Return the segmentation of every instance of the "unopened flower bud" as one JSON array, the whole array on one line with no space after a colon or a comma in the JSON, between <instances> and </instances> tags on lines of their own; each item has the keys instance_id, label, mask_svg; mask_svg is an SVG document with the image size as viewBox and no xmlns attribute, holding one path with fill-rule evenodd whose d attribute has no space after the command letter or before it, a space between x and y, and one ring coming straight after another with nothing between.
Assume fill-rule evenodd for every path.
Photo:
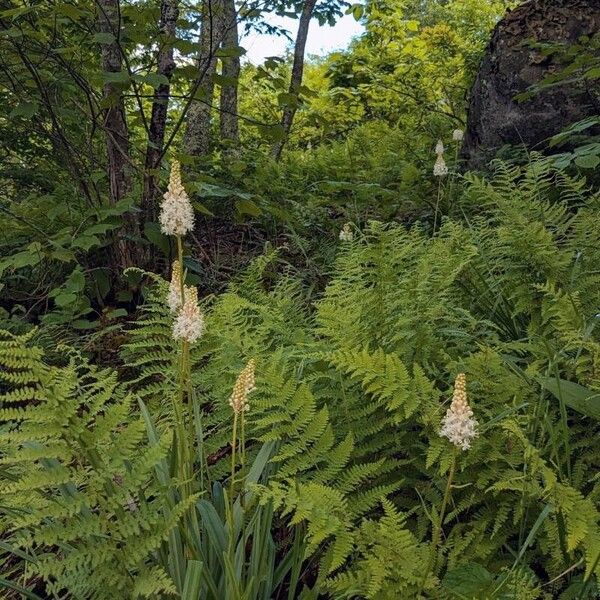
<instances>
[{"instance_id":1,"label":"unopened flower bud","mask_svg":"<svg viewBox=\"0 0 600 600\"><path fill-rule=\"evenodd\" d=\"M249 410L248 396L255 388L255 363L254 359L250 359L239 375L234 386L233 391L229 403L233 410L238 415Z\"/></svg>"}]
</instances>

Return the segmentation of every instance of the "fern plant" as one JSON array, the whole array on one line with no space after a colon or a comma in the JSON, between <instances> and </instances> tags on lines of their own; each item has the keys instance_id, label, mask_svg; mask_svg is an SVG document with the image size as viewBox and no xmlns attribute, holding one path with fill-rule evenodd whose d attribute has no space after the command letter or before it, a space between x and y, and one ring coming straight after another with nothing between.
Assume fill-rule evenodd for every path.
<instances>
[{"instance_id":1,"label":"fern plant","mask_svg":"<svg viewBox=\"0 0 600 600\"><path fill-rule=\"evenodd\" d=\"M301 598L479 598L502 599L592 598L598 591L600 536L598 448L588 441L598 434L597 394L600 339L597 329L599 238L598 199L581 180L570 179L542 158L521 169L500 164L491 181L470 177L459 205L469 220L446 220L432 239L420 228L373 222L341 246L324 293L312 306L301 284L285 273L276 276L277 254L261 256L218 297L205 300L206 331L189 352L189 383L182 404L190 450L191 495L180 494L181 477L174 478L170 431L176 426L168 400L178 391L178 347L172 340L166 283L157 277L148 289L141 318L131 324L122 353L125 365L119 374L96 368L73 353L63 365L51 364L23 339L3 333L2 472L13 478L2 524L10 548L31 560L17 583L26 588L32 572L54 586L102 598L95 575L111 570L110 593L126 588L141 597L190 593L195 597ZM439 434L455 374L465 372L469 402L481 429L468 450L457 450ZM256 390L243 417L244 436L228 402L237 376L251 358L256 364ZM16 511L32 489L41 489L30 513ZM105 563L94 552L104 544Z\"/></svg>"},{"instance_id":2,"label":"fern plant","mask_svg":"<svg viewBox=\"0 0 600 600\"><path fill-rule=\"evenodd\" d=\"M167 432L152 447L145 442L145 425L141 418L130 418L132 399L118 383L116 373L95 368L74 353L63 366L46 365L39 350L27 347L27 338L2 333L0 339L0 378L2 385L0 420L3 424L0 435L2 530L9 535L8 545L29 558L25 573L31 572L44 581L49 594L59 595L66 589L76 598L115 598L125 589L131 589L131 597L153 597L174 592L175 588L165 570L150 558L177 525L187 506L178 502L166 515L160 499L162 495L152 476L153 471L167 455L171 441Z\"/></svg>"}]
</instances>

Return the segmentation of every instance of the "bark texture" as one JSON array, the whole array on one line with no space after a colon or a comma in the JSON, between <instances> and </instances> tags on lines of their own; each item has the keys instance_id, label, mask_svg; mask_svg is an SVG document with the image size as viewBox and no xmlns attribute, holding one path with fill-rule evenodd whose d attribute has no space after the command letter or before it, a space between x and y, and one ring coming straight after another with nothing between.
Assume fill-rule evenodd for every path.
<instances>
[{"instance_id":1,"label":"bark texture","mask_svg":"<svg viewBox=\"0 0 600 600\"><path fill-rule=\"evenodd\" d=\"M314 10L316 4L316 0L305 0L299 22L299 26L294 48L294 56L289 90L289 94L296 96L296 103L290 106L286 106L283 113L281 124L283 129L284 135L283 139L273 146L273 156L277 159L279 158L286 140L290 133L297 107L297 102L303 77L305 49L310 22L312 18Z\"/></svg>"},{"instance_id":2,"label":"bark texture","mask_svg":"<svg viewBox=\"0 0 600 600\"><path fill-rule=\"evenodd\" d=\"M240 59L237 51L239 40L235 0L223 0L223 16L222 47L225 52L221 60L223 81L220 96L220 126L221 140L227 145L227 149L234 152L238 149L239 138L238 121L238 87L240 71ZM227 56L228 51L232 54Z\"/></svg>"},{"instance_id":3,"label":"bark texture","mask_svg":"<svg viewBox=\"0 0 600 600\"><path fill-rule=\"evenodd\" d=\"M157 200L162 192L157 183L157 173L163 149L170 92L170 81L175 66L173 44L176 37L176 25L179 13L179 0L162 0L161 4L160 29L160 47L157 58L157 74L166 77L169 83L163 83L156 88L154 93L145 162L143 199L142 206L144 217L148 220L155 220L157 211Z\"/></svg>"},{"instance_id":4,"label":"bark texture","mask_svg":"<svg viewBox=\"0 0 600 600\"><path fill-rule=\"evenodd\" d=\"M114 83L108 82L104 85L103 94L109 105L104 111L103 122L106 139L110 192L111 199L116 203L124 197L131 189L131 180L128 168L131 162L129 147L129 136L122 93L119 87ZM120 24L118 0L98 0L99 16L98 28L100 33L112 34L114 41L110 43L103 43L101 53L102 67L104 72L117 73L122 71L122 57L119 45Z\"/></svg>"},{"instance_id":5,"label":"bark texture","mask_svg":"<svg viewBox=\"0 0 600 600\"><path fill-rule=\"evenodd\" d=\"M467 128L462 154L468 168L482 168L503 145L524 145L530 149L542 149L544 140L562 130L568 125L598 113L599 90L585 89L573 84L563 85L548 89L529 100L519 103L513 98L562 67L554 57L547 57L527 42L577 42L581 36L589 36L600 31L600 0L529 0L507 14L495 29L470 95Z\"/></svg>"},{"instance_id":6,"label":"bark texture","mask_svg":"<svg viewBox=\"0 0 600 600\"><path fill-rule=\"evenodd\" d=\"M187 124L184 139L185 152L193 156L202 157L209 155L211 148L211 114L214 95L214 78L217 62L216 51L220 43L219 26L222 19L222 6L219 0L204 0L199 43L199 55L197 60L198 76L195 85L195 99L190 106L187 116Z\"/></svg>"},{"instance_id":7,"label":"bark texture","mask_svg":"<svg viewBox=\"0 0 600 600\"><path fill-rule=\"evenodd\" d=\"M115 204L131 192L132 184L130 171L131 163L129 144L129 135L126 117L123 94L118 85L109 81L104 85L103 94L107 106L103 115L103 127L105 131L110 199ZM120 35L121 29L119 0L98 0L98 31L113 35L113 41L101 45L101 60L103 72L118 73L122 71L123 59L120 43ZM116 234L114 245L114 260L117 271L138 264L136 246L131 242L131 238L140 234L136 218L130 214L124 214L123 232Z\"/></svg>"}]
</instances>

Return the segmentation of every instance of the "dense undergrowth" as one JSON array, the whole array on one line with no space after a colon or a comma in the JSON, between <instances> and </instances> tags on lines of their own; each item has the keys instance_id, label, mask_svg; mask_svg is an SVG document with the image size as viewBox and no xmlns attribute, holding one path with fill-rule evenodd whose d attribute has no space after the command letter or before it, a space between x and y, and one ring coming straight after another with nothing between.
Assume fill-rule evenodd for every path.
<instances>
[{"instance_id":1,"label":"dense undergrowth","mask_svg":"<svg viewBox=\"0 0 600 600\"><path fill-rule=\"evenodd\" d=\"M334 256L317 259L328 268L322 293L282 256L287 250L267 249L220 294L203 299L204 333L190 348L173 339L168 283L155 275L145 279L144 305L137 319L117 322L93 343L119 345L118 358L92 360L73 343L56 348L56 336L41 329L3 331L0 337L0 516L0 585L28 598L321 598L585 599L598 597L600 572L599 449L600 340L597 325L600 302L600 197L584 180L552 167L551 161L535 156L524 168L497 162L490 177L469 176L445 190L440 207L446 215L432 235L430 222L399 223L395 205L383 202L388 214L352 213L361 191L342 218L352 221L349 236L335 242ZM457 374L466 375L468 401L480 431L468 449L459 449L439 434ZM250 410L236 409L239 390ZM376 183L400 193L392 181Z\"/></svg>"},{"instance_id":2,"label":"dense undergrowth","mask_svg":"<svg viewBox=\"0 0 600 600\"><path fill-rule=\"evenodd\" d=\"M353 4L340 0L282 2L91 0L58 3L9 0L0 17L0 598L43 600L294 600L590 600L600 597L600 332L600 218L598 114L570 124L542 142L493 149L495 159L483 173L467 172L462 160L476 131L467 122L466 101L494 27L514 0L383 0ZM352 14L365 30L344 49L306 60L298 82L297 51L254 64L241 60L243 32L277 32L272 15L305 17L313 9L311 27ZM518 42L545 77L514 100L521 103L560 86L571 87L573 104L594 96L598 73L598 36L567 44ZM227 8L238 32L219 17L215 26L228 36L204 48L215 8ZM580 3L562 3L555 20L583 21ZM526 18L525 34L544 39L546 23Z\"/></svg>"}]
</instances>

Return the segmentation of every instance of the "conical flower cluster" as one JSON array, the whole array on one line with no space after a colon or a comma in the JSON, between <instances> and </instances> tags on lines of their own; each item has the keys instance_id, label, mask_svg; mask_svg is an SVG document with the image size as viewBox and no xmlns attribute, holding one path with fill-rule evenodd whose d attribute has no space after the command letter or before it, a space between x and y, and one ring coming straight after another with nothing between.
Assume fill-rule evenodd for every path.
<instances>
[{"instance_id":1,"label":"conical flower cluster","mask_svg":"<svg viewBox=\"0 0 600 600\"><path fill-rule=\"evenodd\" d=\"M459 142L463 140L464 136L464 133L462 129L457 129L453 131L453 135L452 137L453 141Z\"/></svg>"},{"instance_id":2,"label":"conical flower cluster","mask_svg":"<svg viewBox=\"0 0 600 600\"><path fill-rule=\"evenodd\" d=\"M164 195L159 218L162 232L169 235L183 236L194 228L194 212L188 196L181 182L181 170L178 162L174 161L171 167L170 178L167 191Z\"/></svg>"},{"instance_id":3,"label":"conical flower cluster","mask_svg":"<svg viewBox=\"0 0 600 600\"><path fill-rule=\"evenodd\" d=\"M239 375L234 386L233 391L229 403L235 414L240 414L249 410L248 398L248 394L252 392L255 388L255 363L254 359L250 359Z\"/></svg>"},{"instance_id":4,"label":"conical flower cluster","mask_svg":"<svg viewBox=\"0 0 600 600\"><path fill-rule=\"evenodd\" d=\"M350 223L346 223L343 227L339 234L339 240L349 242L353 241L354 236L351 227Z\"/></svg>"},{"instance_id":5,"label":"conical flower cluster","mask_svg":"<svg viewBox=\"0 0 600 600\"><path fill-rule=\"evenodd\" d=\"M444 159L443 154L445 150L442 140L438 140L437 144L435 149L437 157L433 170L433 175L436 177L445 177L448 173L448 168Z\"/></svg>"},{"instance_id":6,"label":"conical flower cluster","mask_svg":"<svg viewBox=\"0 0 600 600\"><path fill-rule=\"evenodd\" d=\"M435 177L445 177L448 173L448 168L442 154L438 154L436 161L434 166L433 173Z\"/></svg>"},{"instance_id":7,"label":"conical flower cluster","mask_svg":"<svg viewBox=\"0 0 600 600\"><path fill-rule=\"evenodd\" d=\"M443 419L440 435L447 438L456 446L466 450L470 448L471 441L478 436L478 424L477 420L473 418L473 412L468 403L466 388L466 377L464 373L460 373L456 377L453 396L451 405Z\"/></svg>"},{"instance_id":8,"label":"conical flower cluster","mask_svg":"<svg viewBox=\"0 0 600 600\"><path fill-rule=\"evenodd\" d=\"M202 334L204 329L204 318L198 305L198 297L197 288L186 285L184 302L178 313L173 324L172 334L174 339L180 339L192 343L196 341Z\"/></svg>"},{"instance_id":9,"label":"conical flower cluster","mask_svg":"<svg viewBox=\"0 0 600 600\"><path fill-rule=\"evenodd\" d=\"M174 260L172 267L172 274L167 299L167 303L172 313L175 313L179 311L182 305L181 288L181 266L178 260Z\"/></svg>"}]
</instances>

